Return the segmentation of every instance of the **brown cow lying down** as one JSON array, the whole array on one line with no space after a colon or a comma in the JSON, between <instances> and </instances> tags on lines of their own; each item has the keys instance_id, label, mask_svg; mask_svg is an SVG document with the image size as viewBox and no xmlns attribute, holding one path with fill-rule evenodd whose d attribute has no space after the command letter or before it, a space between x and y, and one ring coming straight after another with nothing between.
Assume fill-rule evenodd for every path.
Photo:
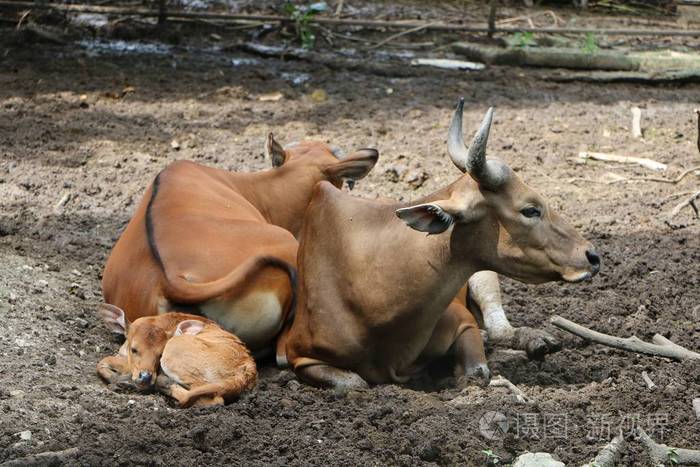
<instances>
[{"instance_id":1,"label":"brown cow lying down","mask_svg":"<svg viewBox=\"0 0 700 467\"><path fill-rule=\"evenodd\" d=\"M211 319L238 336L253 351L268 350L290 315L294 301L296 260L298 244L296 239L313 187L322 179L340 188L344 180L353 183L367 174L377 161L378 153L373 149L362 149L340 161L326 144L318 142L305 142L283 149L269 134L264 151L274 167L270 170L253 173L235 173L184 161L175 162L158 174L109 257L103 274L102 287L105 301L123 309L128 320L175 311L197 313Z\"/></svg>"},{"instance_id":2,"label":"brown cow lying down","mask_svg":"<svg viewBox=\"0 0 700 467\"><path fill-rule=\"evenodd\" d=\"M436 355L451 353L456 357L456 375L471 373L481 363L475 358L475 334L460 332L469 328L460 316L450 312L448 307L457 293L475 272L488 270L528 283L539 283L558 280L578 282L592 277L600 269L600 260L591 244L549 207L545 199L528 186L503 162L485 157L487 140L492 119L492 109L488 112L470 147L466 149L462 134L462 101L454 115L448 138L448 148L453 163L465 174L448 186L412 204L389 204L347 196L327 182L318 184L307 210L299 248L299 306L287 339L286 354L298 377L311 384L329 387L361 387L369 383L404 382Z\"/></svg>"},{"instance_id":3,"label":"brown cow lying down","mask_svg":"<svg viewBox=\"0 0 700 467\"><path fill-rule=\"evenodd\" d=\"M151 317L142 317L129 324L122 310L111 305L102 305L101 310L102 319L112 331L126 334L126 339L117 355L104 358L96 365L99 376L108 383L122 384L130 380L134 387L141 390L155 388L177 400L181 407L222 404L238 397L243 391L251 389L255 385L257 374L256 365L248 350L236 336L223 330L215 323L202 317L180 313L172 313Z\"/></svg>"}]
</instances>

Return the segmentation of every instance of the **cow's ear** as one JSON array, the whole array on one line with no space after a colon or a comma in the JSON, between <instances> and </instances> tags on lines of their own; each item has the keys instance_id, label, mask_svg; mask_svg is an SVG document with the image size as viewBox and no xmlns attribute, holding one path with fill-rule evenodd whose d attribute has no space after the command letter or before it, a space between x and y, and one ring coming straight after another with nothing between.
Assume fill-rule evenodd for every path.
<instances>
[{"instance_id":1,"label":"cow's ear","mask_svg":"<svg viewBox=\"0 0 700 467\"><path fill-rule=\"evenodd\" d=\"M286 153L283 148L273 137L273 133L269 133L266 140L265 149L265 155L268 160L270 160L273 167L278 167L284 164L286 160Z\"/></svg>"},{"instance_id":2,"label":"cow's ear","mask_svg":"<svg viewBox=\"0 0 700 467\"><path fill-rule=\"evenodd\" d=\"M429 234L437 234L446 231L455 221L455 213L451 213L436 203L427 203L407 207L396 210L396 215L410 227L421 232L425 232Z\"/></svg>"},{"instance_id":3,"label":"cow's ear","mask_svg":"<svg viewBox=\"0 0 700 467\"><path fill-rule=\"evenodd\" d=\"M175 332L174 336L187 335L191 335L193 336L199 334L203 329L205 324L201 321L195 320L187 320L181 322L178 326Z\"/></svg>"},{"instance_id":4,"label":"cow's ear","mask_svg":"<svg viewBox=\"0 0 700 467\"><path fill-rule=\"evenodd\" d=\"M104 303L100 305L99 312L100 316L107 327L109 329L113 332L126 335L129 323L125 316L124 311L120 308L110 304Z\"/></svg>"},{"instance_id":5,"label":"cow's ear","mask_svg":"<svg viewBox=\"0 0 700 467\"><path fill-rule=\"evenodd\" d=\"M377 149L361 149L334 164L324 169L325 175L331 180L342 180L355 181L363 178L372 170L378 159L379 155Z\"/></svg>"}]
</instances>

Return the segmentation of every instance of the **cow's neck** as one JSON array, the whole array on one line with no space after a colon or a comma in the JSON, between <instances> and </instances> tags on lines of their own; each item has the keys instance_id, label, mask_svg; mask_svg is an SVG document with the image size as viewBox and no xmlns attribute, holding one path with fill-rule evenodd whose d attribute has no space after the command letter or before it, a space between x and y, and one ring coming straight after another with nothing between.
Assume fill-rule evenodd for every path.
<instances>
[{"instance_id":1,"label":"cow's neck","mask_svg":"<svg viewBox=\"0 0 700 467\"><path fill-rule=\"evenodd\" d=\"M428 235L413 231L407 225L395 239L398 250L402 249L401 245L416 245L415 254L403 256L406 262L403 266L404 276L408 282L413 282L416 288L421 290L418 300L422 309L431 309L435 311L437 319L467 281L471 275L484 268L479 261L479 248L491 248L487 239L494 236L484 230L484 226L480 223L476 225L455 224L442 234ZM465 180L459 180L452 184L420 199L406 204L413 205L429 203L450 198L454 189L464 189Z\"/></svg>"},{"instance_id":2,"label":"cow's neck","mask_svg":"<svg viewBox=\"0 0 700 467\"><path fill-rule=\"evenodd\" d=\"M254 205L268 222L281 227L289 231L297 238L300 231L304 212L309 203L313 187L320 180L305 171L285 166L270 170L245 174L236 174L238 177L237 184L245 197Z\"/></svg>"}]
</instances>

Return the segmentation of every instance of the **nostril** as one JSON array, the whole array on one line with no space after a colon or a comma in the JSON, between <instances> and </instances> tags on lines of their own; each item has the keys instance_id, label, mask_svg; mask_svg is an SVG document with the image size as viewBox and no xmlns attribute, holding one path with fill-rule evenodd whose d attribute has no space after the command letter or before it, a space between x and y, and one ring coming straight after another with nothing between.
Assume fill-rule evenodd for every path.
<instances>
[{"instance_id":1,"label":"nostril","mask_svg":"<svg viewBox=\"0 0 700 467\"><path fill-rule=\"evenodd\" d=\"M587 258L589 262L593 267L596 270L600 268L600 257L595 251L591 250L587 250L585 253Z\"/></svg>"},{"instance_id":2,"label":"nostril","mask_svg":"<svg viewBox=\"0 0 700 467\"><path fill-rule=\"evenodd\" d=\"M143 384L149 384L153 375L150 372L146 371L141 371L139 374L139 382Z\"/></svg>"}]
</instances>

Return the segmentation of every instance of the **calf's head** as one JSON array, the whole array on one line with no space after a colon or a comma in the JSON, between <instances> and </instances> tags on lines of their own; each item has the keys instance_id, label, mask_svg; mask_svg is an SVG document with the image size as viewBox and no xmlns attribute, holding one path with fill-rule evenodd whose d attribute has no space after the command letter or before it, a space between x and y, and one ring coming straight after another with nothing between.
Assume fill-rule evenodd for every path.
<instances>
[{"instance_id":1,"label":"calf's head","mask_svg":"<svg viewBox=\"0 0 700 467\"><path fill-rule=\"evenodd\" d=\"M287 170L298 170L300 178L306 178L314 184L325 179L340 188L345 180L351 190L354 185L355 181L365 177L375 165L378 159L378 151L374 149L361 149L343 158L339 158L338 153L322 142L308 141L290 145L285 149L278 143L270 132L266 141L265 150L266 157L270 160L274 168L283 168Z\"/></svg>"},{"instance_id":2,"label":"calf's head","mask_svg":"<svg viewBox=\"0 0 700 467\"><path fill-rule=\"evenodd\" d=\"M450 235L450 251L453 256L463 256L482 269L489 269L524 282L537 283L555 280L578 282L592 277L600 270L600 259L592 244L587 241L567 222L550 207L544 198L526 184L504 163L495 159L486 159L486 146L494 110L489 109L470 146L465 147L462 131L463 100L461 100L454 115L448 137L448 150L453 163L465 174L447 190L445 199L399 209L396 214L412 228L430 234Z\"/></svg>"},{"instance_id":3,"label":"calf's head","mask_svg":"<svg viewBox=\"0 0 700 467\"><path fill-rule=\"evenodd\" d=\"M153 386L157 377L160 359L169 336L166 330L157 325L158 316L144 317L137 319L133 323L129 323L125 316L124 311L114 305L104 304L100 307L100 314L107 327L114 332L126 335L125 354L131 374L132 382L142 388Z\"/></svg>"}]
</instances>

